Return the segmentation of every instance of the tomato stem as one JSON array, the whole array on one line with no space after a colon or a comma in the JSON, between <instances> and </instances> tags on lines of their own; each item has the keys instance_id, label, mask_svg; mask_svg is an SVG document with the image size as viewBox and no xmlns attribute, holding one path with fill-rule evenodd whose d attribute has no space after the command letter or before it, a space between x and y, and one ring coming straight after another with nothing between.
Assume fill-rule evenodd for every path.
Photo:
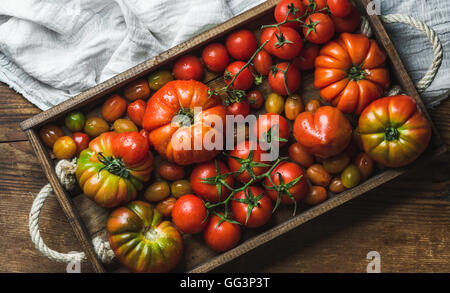
<instances>
[{"instance_id":1,"label":"tomato stem","mask_svg":"<svg viewBox=\"0 0 450 293\"><path fill-rule=\"evenodd\" d=\"M348 71L348 77L350 80L357 81L364 79L366 75L366 73L360 64L360 66L353 65Z\"/></svg>"},{"instance_id":2,"label":"tomato stem","mask_svg":"<svg viewBox=\"0 0 450 293\"><path fill-rule=\"evenodd\" d=\"M111 156L105 157L102 152L97 153L97 158L104 166L99 170L99 174L102 170L106 170L112 174L119 176L123 178L128 178L130 174L130 172L124 165L122 158L115 158Z\"/></svg>"},{"instance_id":3,"label":"tomato stem","mask_svg":"<svg viewBox=\"0 0 450 293\"><path fill-rule=\"evenodd\" d=\"M390 141L398 140L398 139L400 136L400 134L397 128L389 127L385 129L385 140Z\"/></svg>"}]
</instances>

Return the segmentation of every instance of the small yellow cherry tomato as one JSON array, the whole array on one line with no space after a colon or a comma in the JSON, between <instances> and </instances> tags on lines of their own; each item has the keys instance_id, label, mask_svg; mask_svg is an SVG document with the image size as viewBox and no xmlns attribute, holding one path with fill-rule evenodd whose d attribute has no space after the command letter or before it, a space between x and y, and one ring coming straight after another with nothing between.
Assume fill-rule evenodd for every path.
<instances>
[{"instance_id":1,"label":"small yellow cherry tomato","mask_svg":"<svg viewBox=\"0 0 450 293\"><path fill-rule=\"evenodd\" d=\"M113 130L119 133L138 131L138 129L136 125L130 120L128 119L117 119L113 124Z\"/></svg>"},{"instance_id":2,"label":"small yellow cherry tomato","mask_svg":"<svg viewBox=\"0 0 450 293\"><path fill-rule=\"evenodd\" d=\"M283 112L284 108L284 100L282 96L276 93L271 93L267 98L265 104L265 109L267 113L281 114Z\"/></svg>"},{"instance_id":3,"label":"small yellow cherry tomato","mask_svg":"<svg viewBox=\"0 0 450 293\"><path fill-rule=\"evenodd\" d=\"M54 143L53 148L53 152L55 155L57 159L70 159L74 157L76 153L77 149L77 146L74 140L69 136L62 136Z\"/></svg>"}]
</instances>

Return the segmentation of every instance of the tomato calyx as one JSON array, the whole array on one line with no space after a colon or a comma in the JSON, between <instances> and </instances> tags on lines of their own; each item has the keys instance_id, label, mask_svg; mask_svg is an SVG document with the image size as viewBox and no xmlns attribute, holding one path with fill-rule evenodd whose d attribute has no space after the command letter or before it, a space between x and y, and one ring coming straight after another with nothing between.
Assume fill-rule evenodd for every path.
<instances>
[{"instance_id":1,"label":"tomato calyx","mask_svg":"<svg viewBox=\"0 0 450 293\"><path fill-rule=\"evenodd\" d=\"M291 188L300 181L303 177L303 175L301 175L290 182L286 184L283 178L281 173L277 172L276 175L278 175L279 183L279 185L276 185L273 180L271 175L267 177L272 186L268 186L264 184L263 185L266 189L275 191L278 193L277 200L274 207L273 212L277 209L281 201L282 196L285 195L287 196L293 201L294 205L294 210L293 215L296 215L297 203L295 199L289 190Z\"/></svg>"},{"instance_id":2,"label":"tomato calyx","mask_svg":"<svg viewBox=\"0 0 450 293\"><path fill-rule=\"evenodd\" d=\"M201 178L201 183L209 184L211 185L215 185L218 193L219 200L222 200L221 187L224 186L231 191L233 191L233 188L226 182L226 178L230 175L232 174L232 172L228 173L224 173L222 174L217 160L215 160L216 173L217 175L213 177L205 178Z\"/></svg>"},{"instance_id":3,"label":"tomato calyx","mask_svg":"<svg viewBox=\"0 0 450 293\"><path fill-rule=\"evenodd\" d=\"M384 140L391 141L398 140L400 134L397 128L389 127L387 129L386 127L384 138L386 139Z\"/></svg>"},{"instance_id":4,"label":"tomato calyx","mask_svg":"<svg viewBox=\"0 0 450 293\"><path fill-rule=\"evenodd\" d=\"M311 32L316 32L316 27L320 22L321 24L321 21L317 21L313 22L310 16L309 19L310 24L309 22L309 24L303 23L304 27L308 28L308 29L305 35L305 38L307 38Z\"/></svg>"},{"instance_id":5,"label":"tomato calyx","mask_svg":"<svg viewBox=\"0 0 450 293\"><path fill-rule=\"evenodd\" d=\"M280 69L277 65L272 66L271 69L272 76L275 78L275 77L278 72L282 72L283 74L283 80L286 91L288 95L289 96L293 95L292 94L289 88L287 80L287 73L291 65L291 62L289 62L285 70Z\"/></svg>"},{"instance_id":6,"label":"tomato calyx","mask_svg":"<svg viewBox=\"0 0 450 293\"><path fill-rule=\"evenodd\" d=\"M224 106L228 107L229 106L235 103L239 103L240 102L244 99L246 98L246 92L243 90L235 90L227 92L227 97L223 99Z\"/></svg>"},{"instance_id":7,"label":"tomato calyx","mask_svg":"<svg viewBox=\"0 0 450 293\"><path fill-rule=\"evenodd\" d=\"M291 41L287 40L282 32L279 33L281 34L277 34L275 31L275 37L277 38L277 42L273 45L275 48L280 48L285 44L294 43Z\"/></svg>"},{"instance_id":8,"label":"tomato calyx","mask_svg":"<svg viewBox=\"0 0 450 293\"><path fill-rule=\"evenodd\" d=\"M269 164L257 162L253 161L254 150L250 150L249 154L248 154L247 158L244 159L229 155L230 154L224 154L227 156L237 161L241 166L239 170L234 173L234 176L237 176L241 174L246 171L247 171L250 176L253 180L257 180L258 177L254 174L253 169L253 168L258 167L270 167L270 165Z\"/></svg>"},{"instance_id":9,"label":"tomato calyx","mask_svg":"<svg viewBox=\"0 0 450 293\"><path fill-rule=\"evenodd\" d=\"M285 24L289 23L298 22L302 24L304 24L305 23L301 20L308 14L308 10L305 10L305 13L297 18L296 14L299 10L299 9L295 7L293 3L290 3L288 6L288 11L285 18L282 22L274 24L268 25L264 25L260 28L262 29L271 27L275 27L280 31L279 27ZM288 19L291 14L294 18L292 19Z\"/></svg>"},{"instance_id":10,"label":"tomato calyx","mask_svg":"<svg viewBox=\"0 0 450 293\"><path fill-rule=\"evenodd\" d=\"M279 134L279 125L277 124L275 124L271 126L267 132L262 133L260 140L260 142L264 142L270 145L271 143L275 141L282 142L287 142L288 140L277 135L275 134ZM274 131L275 135L272 134Z\"/></svg>"},{"instance_id":11,"label":"tomato calyx","mask_svg":"<svg viewBox=\"0 0 450 293\"><path fill-rule=\"evenodd\" d=\"M260 195L254 196L251 190L251 188L248 188L244 190L244 199L238 198L233 198L233 200L242 203L247 204L247 212L246 217L245 224L247 224L249 219L252 212L255 207L259 207L260 205L259 201L261 200L264 195L264 191L262 191Z\"/></svg>"},{"instance_id":12,"label":"tomato calyx","mask_svg":"<svg viewBox=\"0 0 450 293\"><path fill-rule=\"evenodd\" d=\"M362 65L358 66L354 65L348 71L348 78L353 81L358 81L364 79L367 74L362 67Z\"/></svg>"},{"instance_id":13,"label":"tomato calyx","mask_svg":"<svg viewBox=\"0 0 450 293\"><path fill-rule=\"evenodd\" d=\"M192 112L189 108L186 108L180 107L179 111L176 114L178 124L179 123L183 126L189 126L193 124L194 122L194 116Z\"/></svg>"},{"instance_id":14,"label":"tomato calyx","mask_svg":"<svg viewBox=\"0 0 450 293\"><path fill-rule=\"evenodd\" d=\"M130 172L124 165L122 158L115 158L111 156L105 157L102 152L97 153L97 158L104 166L98 171L99 173L103 170L106 170L112 174L113 174L126 179L130 176Z\"/></svg>"}]
</instances>

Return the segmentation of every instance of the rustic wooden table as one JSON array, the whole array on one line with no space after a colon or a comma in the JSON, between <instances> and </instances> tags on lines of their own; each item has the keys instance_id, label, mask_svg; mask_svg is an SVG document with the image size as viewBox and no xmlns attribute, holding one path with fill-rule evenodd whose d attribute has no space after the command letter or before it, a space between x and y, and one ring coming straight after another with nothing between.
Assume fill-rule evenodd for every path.
<instances>
[{"instance_id":1,"label":"rustic wooden table","mask_svg":"<svg viewBox=\"0 0 450 293\"><path fill-rule=\"evenodd\" d=\"M368 261L366 257L369 250L381 253L381 272L450 272L450 153L431 162L421 169L417 169L340 207L292 231L217 269L218 272L365 272ZM66 272L66 265L47 260L35 249L28 232L28 214L35 195L47 181L31 148L19 126L20 122L41 111L5 85L0 82L0 272ZM55 198L50 198L45 204L40 216L40 228L43 238L50 247L61 252L76 251L80 248L64 215ZM431 115L446 143L450 144L450 100L446 100L437 110L431 111ZM88 264L83 264L82 272L93 271Z\"/></svg>"}]
</instances>

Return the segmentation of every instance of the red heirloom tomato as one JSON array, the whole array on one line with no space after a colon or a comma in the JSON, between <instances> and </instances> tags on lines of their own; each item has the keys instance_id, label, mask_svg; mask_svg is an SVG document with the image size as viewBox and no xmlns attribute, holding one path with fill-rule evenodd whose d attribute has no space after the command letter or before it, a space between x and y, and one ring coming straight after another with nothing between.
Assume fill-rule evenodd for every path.
<instances>
[{"instance_id":1,"label":"red heirloom tomato","mask_svg":"<svg viewBox=\"0 0 450 293\"><path fill-rule=\"evenodd\" d=\"M298 70L303 71L309 70L314 68L315 60L315 59L319 54L320 50L320 46L316 44L313 44L308 42L303 48L303 49L298 56L293 59L293 64Z\"/></svg>"},{"instance_id":2,"label":"red heirloom tomato","mask_svg":"<svg viewBox=\"0 0 450 293\"><path fill-rule=\"evenodd\" d=\"M252 131L255 137L262 143L266 143L270 145L278 141L280 147L284 146L287 142L289 138L290 134L290 128L289 124L286 119L282 116L278 114L270 113L266 113L259 116L254 126Z\"/></svg>"},{"instance_id":3,"label":"red heirloom tomato","mask_svg":"<svg viewBox=\"0 0 450 293\"><path fill-rule=\"evenodd\" d=\"M411 97L403 95L387 97L374 101L365 108L359 119L359 129L364 150L375 161L384 166L394 168L404 166L411 163L419 157L427 147L431 137L431 129L430 124Z\"/></svg>"},{"instance_id":4,"label":"red heirloom tomato","mask_svg":"<svg viewBox=\"0 0 450 293\"><path fill-rule=\"evenodd\" d=\"M217 160L214 161L210 161L196 165L193 170L190 177L190 183L194 192L208 202L216 203L227 198L231 192L231 189L234 185L234 181L233 177L225 163Z\"/></svg>"},{"instance_id":5,"label":"red heirloom tomato","mask_svg":"<svg viewBox=\"0 0 450 293\"><path fill-rule=\"evenodd\" d=\"M352 128L350 123L346 117L336 108L329 106L319 107L315 113L307 112L303 112L296 118L293 129L294 136L298 142L312 154L320 158L326 159L343 152L350 142L352 137Z\"/></svg>"},{"instance_id":6,"label":"red heirloom tomato","mask_svg":"<svg viewBox=\"0 0 450 293\"><path fill-rule=\"evenodd\" d=\"M244 98L240 101L237 101L231 104L226 107L227 113L229 115L241 115L245 118L246 117L250 114L250 104L248 100Z\"/></svg>"},{"instance_id":7,"label":"red heirloom tomato","mask_svg":"<svg viewBox=\"0 0 450 293\"><path fill-rule=\"evenodd\" d=\"M251 31L243 29L232 33L227 37L226 42L226 47L229 53L234 59L243 61L247 61L253 55L257 48L257 42L255 37Z\"/></svg>"},{"instance_id":8,"label":"red heirloom tomato","mask_svg":"<svg viewBox=\"0 0 450 293\"><path fill-rule=\"evenodd\" d=\"M295 29L288 27L280 27L279 31L270 27L264 30L262 34L261 38L268 38L269 42L265 45L264 49L271 54L281 59L289 60L297 56L302 49L303 43L300 35ZM265 40L262 39L263 43Z\"/></svg>"},{"instance_id":9,"label":"red heirloom tomato","mask_svg":"<svg viewBox=\"0 0 450 293\"><path fill-rule=\"evenodd\" d=\"M389 86L389 72L385 65L386 59L386 54L377 44L375 40L370 40L366 36L358 34L342 33L339 38L328 43L321 49L320 54L316 59L315 64L316 67L314 85L319 88L321 97L325 100L331 103L344 113L351 113L359 115L362 111L371 101L380 97Z\"/></svg>"},{"instance_id":10,"label":"red heirloom tomato","mask_svg":"<svg viewBox=\"0 0 450 293\"><path fill-rule=\"evenodd\" d=\"M202 80L204 72L202 63L198 57L191 55L185 55L177 60L174 65L173 69L173 73L176 79L181 80Z\"/></svg>"},{"instance_id":11,"label":"red heirloom tomato","mask_svg":"<svg viewBox=\"0 0 450 293\"><path fill-rule=\"evenodd\" d=\"M287 62L283 62L276 65L272 70L268 77L268 81L270 86L273 91L281 95L290 95L299 89L301 80L301 75L299 71L291 64Z\"/></svg>"},{"instance_id":12,"label":"red heirloom tomato","mask_svg":"<svg viewBox=\"0 0 450 293\"><path fill-rule=\"evenodd\" d=\"M253 60L253 68L260 74L265 76L269 74L271 68L273 63L272 58L268 52L264 50L261 50L255 57Z\"/></svg>"},{"instance_id":13,"label":"red heirloom tomato","mask_svg":"<svg viewBox=\"0 0 450 293\"><path fill-rule=\"evenodd\" d=\"M294 13L290 13L287 19L292 20L296 18L304 16L306 12L306 8L302 1L300 0L280 0L275 8L274 15L274 17L277 23L283 22L286 18L287 14L288 14L290 5L293 5L295 11ZM297 22L293 22L285 24L285 26L289 26L289 27L298 29L301 27L301 23Z\"/></svg>"},{"instance_id":14,"label":"red heirloom tomato","mask_svg":"<svg viewBox=\"0 0 450 293\"><path fill-rule=\"evenodd\" d=\"M195 234L201 232L207 224L207 211L205 206L202 200L198 197L192 194L188 194L181 197L176 201L174 206L172 210L172 219L174 223L181 232L188 234Z\"/></svg>"},{"instance_id":15,"label":"red heirloom tomato","mask_svg":"<svg viewBox=\"0 0 450 293\"><path fill-rule=\"evenodd\" d=\"M307 40L308 40L312 43L318 44L322 44L326 43L334 36L335 30L334 24L331 18L327 15L323 13L314 13L307 17L305 23L303 27L303 34Z\"/></svg>"},{"instance_id":16,"label":"red heirloom tomato","mask_svg":"<svg viewBox=\"0 0 450 293\"><path fill-rule=\"evenodd\" d=\"M242 183L246 183L250 181L254 177L261 175L268 170L270 166L268 161L263 161L261 157L265 152L260 148L259 144L255 143L252 144L250 141L244 141L236 146L234 150L230 152L228 161L228 165L230 169L235 175L236 180ZM270 155L266 153L267 157Z\"/></svg>"},{"instance_id":17,"label":"red heirloom tomato","mask_svg":"<svg viewBox=\"0 0 450 293\"><path fill-rule=\"evenodd\" d=\"M248 93L247 98L252 109L260 109L264 103L264 97L262 93L258 90L253 90Z\"/></svg>"},{"instance_id":18,"label":"red heirloom tomato","mask_svg":"<svg viewBox=\"0 0 450 293\"><path fill-rule=\"evenodd\" d=\"M144 79L138 79L125 86L124 93L124 97L130 101L134 101L138 99L144 99L148 98L150 94L150 90L149 83Z\"/></svg>"},{"instance_id":19,"label":"red heirloom tomato","mask_svg":"<svg viewBox=\"0 0 450 293\"><path fill-rule=\"evenodd\" d=\"M240 223L244 226L254 228L259 227L265 224L271 218L273 206L272 200L266 195L264 190L260 187L256 186L250 186L242 191L237 192L234 196L231 203L231 207L234 218Z\"/></svg>"},{"instance_id":20,"label":"red heirloom tomato","mask_svg":"<svg viewBox=\"0 0 450 293\"><path fill-rule=\"evenodd\" d=\"M202 54L202 58L207 68L212 71L218 73L223 72L229 62L229 56L225 46L219 43L213 43L206 46L203 50Z\"/></svg>"},{"instance_id":21,"label":"red heirloom tomato","mask_svg":"<svg viewBox=\"0 0 450 293\"><path fill-rule=\"evenodd\" d=\"M214 95L210 97L208 91L208 87L201 82L193 81L174 80L168 83L159 90L148 100L143 122L143 128L150 132L149 137L150 143L158 152L162 156L179 165L187 165L207 161L215 157L222 150L218 149L205 149L205 141L213 143L224 135L220 132L218 122L225 123L226 110L218 96ZM194 113L194 109L201 109L201 113ZM176 116L175 122L171 120ZM194 142L196 143L195 149Z\"/></svg>"},{"instance_id":22,"label":"red heirloom tomato","mask_svg":"<svg viewBox=\"0 0 450 293\"><path fill-rule=\"evenodd\" d=\"M236 246L240 239L241 234L239 225L228 221L221 221L221 217L215 214L210 217L210 218L205 228L204 235L204 239L207 245L215 251L220 252L226 251Z\"/></svg>"},{"instance_id":23,"label":"red heirloom tomato","mask_svg":"<svg viewBox=\"0 0 450 293\"><path fill-rule=\"evenodd\" d=\"M175 267L181 258L183 251L183 240L180 234L170 221L163 221L160 212L147 203L142 201L133 201L126 206L120 207L114 210L108 218L106 229L108 233L110 245L116 256L122 264L133 272L146 273L164 273L168 272Z\"/></svg>"},{"instance_id":24,"label":"red heirloom tomato","mask_svg":"<svg viewBox=\"0 0 450 293\"><path fill-rule=\"evenodd\" d=\"M145 111L146 106L146 102L143 100L139 99L129 104L127 109L127 113L129 117L134 123L140 127L142 127L142 123Z\"/></svg>"},{"instance_id":25,"label":"red heirloom tomato","mask_svg":"<svg viewBox=\"0 0 450 293\"><path fill-rule=\"evenodd\" d=\"M114 132L106 132L97 137L90 142L89 148L82 151L77 161L76 177L85 195L91 199L96 203L104 207L112 207L129 202L137 196L137 192L143 189L143 183L150 179L152 169L153 157L149 150L147 141L138 133L125 133L121 134Z\"/></svg>"},{"instance_id":26,"label":"red heirloom tomato","mask_svg":"<svg viewBox=\"0 0 450 293\"><path fill-rule=\"evenodd\" d=\"M109 96L109 98L103 103L101 111L102 115L102 116L106 121L111 122L112 122L118 119L123 116L127 108L127 104L125 99L116 94Z\"/></svg>"},{"instance_id":27,"label":"red heirloom tomato","mask_svg":"<svg viewBox=\"0 0 450 293\"><path fill-rule=\"evenodd\" d=\"M331 15L332 19L335 25L336 31L338 33L348 32L349 33L353 32L360 27L361 19L360 20L360 15L358 11L355 7L352 6L350 13L346 16L342 18Z\"/></svg>"},{"instance_id":28,"label":"red heirloom tomato","mask_svg":"<svg viewBox=\"0 0 450 293\"><path fill-rule=\"evenodd\" d=\"M76 143L77 155L79 156L82 150L88 148L90 140L88 135L84 133L80 132L76 132L72 134L72 138L75 142Z\"/></svg>"},{"instance_id":29,"label":"red heirloom tomato","mask_svg":"<svg viewBox=\"0 0 450 293\"><path fill-rule=\"evenodd\" d=\"M286 204L294 204L304 198L308 189L308 183L304 172L302 168L296 164L291 162L282 162L273 170L269 177L266 178L264 182L266 192L275 203L275 209L279 203Z\"/></svg>"},{"instance_id":30,"label":"red heirloom tomato","mask_svg":"<svg viewBox=\"0 0 450 293\"><path fill-rule=\"evenodd\" d=\"M247 90L253 85L254 77L252 73L248 67L241 72L237 76L232 87L237 90ZM227 66L224 75L224 80L227 85L231 83L235 75L243 68L246 63L242 61L236 61Z\"/></svg>"},{"instance_id":31,"label":"red heirloom tomato","mask_svg":"<svg viewBox=\"0 0 450 293\"><path fill-rule=\"evenodd\" d=\"M352 6L348 0L327 0L327 4L330 10L331 14L337 17L342 17L340 18L347 16L351 11Z\"/></svg>"}]
</instances>

